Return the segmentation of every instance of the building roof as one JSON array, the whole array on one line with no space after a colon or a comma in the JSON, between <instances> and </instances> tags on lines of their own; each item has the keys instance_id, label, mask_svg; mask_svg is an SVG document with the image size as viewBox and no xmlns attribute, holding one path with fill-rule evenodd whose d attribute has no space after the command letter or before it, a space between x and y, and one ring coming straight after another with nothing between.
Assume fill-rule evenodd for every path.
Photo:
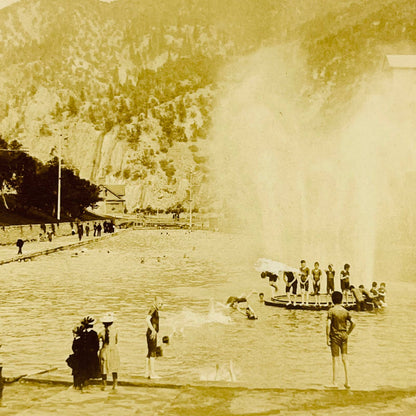
<instances>
[{"instance_id":1,"label":"building roof","mask_svg":"<svg viewBox=\"0 0 416 416\"><path fill-rule=\"evenodd\" d=\"M388 63L391 68L402 69L416 69L416 55L386 55L386 58Z\"/></svg>"},{"instance_id":2,"label":"building roof","mask_svg":"<svg viewBox=\"0 0 416 416\"><path fill-rule=\"evenodd\" d=\"M116 196L121 197L125 195L125 185L121 184L112 184L110 185L99 185L102 187L106 189Z\"/></svg>"}]
</instances>

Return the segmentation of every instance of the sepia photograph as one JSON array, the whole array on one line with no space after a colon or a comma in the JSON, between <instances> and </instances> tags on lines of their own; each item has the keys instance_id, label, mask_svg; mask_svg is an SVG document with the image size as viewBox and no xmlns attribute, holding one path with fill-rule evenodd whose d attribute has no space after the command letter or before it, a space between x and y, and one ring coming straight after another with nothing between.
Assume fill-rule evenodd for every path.
<instances>
[{"instance_id":1,"label":"sepia photograph","mask_svg":"<svg viewBox=\"0 0 416 416\"><path fill-rule=\"evenodd\" d=\"M0 277L3 285L0 306L0 416L29 415L269 416L276 415L358 416L416 414L416 303L416 207L416 1L403 0L0 0Z\"/></svg>"}]
</instances>

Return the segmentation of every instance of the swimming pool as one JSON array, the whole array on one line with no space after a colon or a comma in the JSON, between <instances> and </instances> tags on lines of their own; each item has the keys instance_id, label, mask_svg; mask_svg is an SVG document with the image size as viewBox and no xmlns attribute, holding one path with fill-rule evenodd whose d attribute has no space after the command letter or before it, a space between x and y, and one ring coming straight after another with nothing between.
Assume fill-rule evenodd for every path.
<instances>
[{"instance_id":1,"label":"swimming pool","mask_svg":"<svg viewBox=\"0 0 416 416\"><path fill-rule=\"evenodd\" d=\"M76 251L66 251L38 258L32 262L8 264L1 267L3 283L3 300L0 306L2 329L2 356L5 377L57 365L62 373L71 374L64 361L70 351L72 339L71 329L83 316L89 314L99 318L105 311L114 311L119 331L119 346L122 364L120 378L141 376L144 372L146 348L145 337L145 316L153 296L158 294L164 297L165 306L161 314L160 335L172 334L170 345L164 348L164 356L157 360L157 368L161 376L191 381L213 379L218 365L217 378L228 379L230 361L237 379L236 383L259 387L311 388L325 385L331 377L330 353L325 341L326 313L268 307L259 303L256 295L251 298L251 303L260 319L250 322L238 313L231 313L214 302L224 302L231 295L237 296L253 288L269 296L269 288L253 267L259 253L252 253L250 238L239 235L205 232L134 230ZM404 388L416 385L416 307L413 302L416 292L416 284L400 282L400 276L391 276L388 282L388 308L379 313L354 313L357 324L349 342L350 382L355 389L375 389L385 386Z\"/></svg>"}]
</instances>

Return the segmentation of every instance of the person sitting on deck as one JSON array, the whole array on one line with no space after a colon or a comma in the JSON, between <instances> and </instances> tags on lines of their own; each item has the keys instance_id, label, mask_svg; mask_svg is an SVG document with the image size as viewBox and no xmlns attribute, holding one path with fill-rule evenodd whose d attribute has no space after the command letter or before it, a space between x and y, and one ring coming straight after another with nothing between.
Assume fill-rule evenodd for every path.
<instances>
[{"instance_id":1,"label":"person sitting on deck","mask_svg":"<svg viewBox=\"0 0 416 416\"><path fill-rule=\"evenodd\" d=\"M269 284L271 288L271 298L272 300L277 297L278 290L278 286L277 282L278 278L278 275L268 271L265 271L261 273L261 278L265 278L268 277L269 279Z\"/></svg>"},{"instance_id":2,"label":"person sitting on deck","mask_svg":"<svg viewBox=\"0 0 416 416\"><path fill-rule=\"evenodd\" d=\"M288 302L287 305L291 305L292 301L291 302L291 297L292 293L294 295L293 299L293 303L294 307L296 305L297 287L297 279L295 276L294 272L284 272L284 279L286 286L286 293L288 298Z\"/></svg>"},{"instance_id":3,"label":"person sitting on deck","mask_svg":"<svg viewBox=\"0 0 416 416\"><path fill-rule=\"evenodd\" d=\"M370 292L372 295L373 299L373 303L379 308L382 306L380 302L379 297L380 297L379 292L377 288L377 282L372 282L372 289L371 287Z\"/></svg>"},{"instance_id":4,"label":"person sitting on deck","mask_svg":"<svg viewBox=\"0 0 416 416\"><path fill-rule=\"evenodd\" d=\"M366 303L369 304L373 305L376 308L378 308L378 302L375 302L375 299L371 292L366 289L365 289L364 285L360 285L359 288L360 289Z\"/></svg>"},{"instance_id":5,"label":"person sitting on deck","mask_svg":"<svg viewBox=\"0 0 416 416\"><path fill-rule=\"evenodd\" d=\"M314 269L312 269L311 274L313 279L312 284L313 282L313 293L315 296L315 306L320 306L320 286L321 282L320 281L322 273L322 271L319 267L319 263L315 261L314 265Z\"/></svg>"},{"instance_id":6,"label":"person sitting on deck","mask_svg":"<svg viewBox=\"0 0 416 416\"><path fill-rule=\"evenodd\" d=\"M379 300L382 306L386 306L386 300L385 302L386 292L386 286L384 282L382 283L381 283L378 291L379 295Z\"/></svg>"},{"instance_id":7,"label":"person sitting on deck","mask_svg":"<svg viewBox=\"0 0 416 416\"><path fill-rule=\"evenodd\" d=\"M359 288L355 288L352 284L350 287L350 291L351 291L356 301L356 310L358 311L362 311L366 309L366 307L363 294L361 290Z\"/></svg>"}]
</instances>

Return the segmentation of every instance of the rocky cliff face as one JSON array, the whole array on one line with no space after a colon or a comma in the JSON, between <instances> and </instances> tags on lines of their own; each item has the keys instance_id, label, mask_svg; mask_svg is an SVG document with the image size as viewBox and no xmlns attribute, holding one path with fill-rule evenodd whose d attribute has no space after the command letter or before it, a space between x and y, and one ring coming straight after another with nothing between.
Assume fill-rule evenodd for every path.
<instances>
[{"instance_id":1,"label":"rocky cliff face","mask_svg":"<svg viewBox=\"0 0 416 416\"><path fill-rule=\"evenodd\" d=\"M58 138L62 137L62 153L65 163L77 169L81 176L96 182L127 183L128 210L149 205L163 209L186 198L190 177L197 194L196 204L203 205L209 173L208 146L211 113L222 82L218 77L218 70L227 62L269 44L289 42L301 50L306 62L303 75L308 80L295 99L305 100L312 108L334 110L334 102L379 64L381 43L379 37L394 37L404 51L408 49L415 31L412 2L403 0L391 1L388 7L371 0L360 6L347 0L307 1L295 6L292 1L242 1L127 0L105 3L94 0L22 0L0 11L0 82L0 131L6 139L17 139L34 155L44 161L57 154Z\"/></svg>"}]
</instances>

